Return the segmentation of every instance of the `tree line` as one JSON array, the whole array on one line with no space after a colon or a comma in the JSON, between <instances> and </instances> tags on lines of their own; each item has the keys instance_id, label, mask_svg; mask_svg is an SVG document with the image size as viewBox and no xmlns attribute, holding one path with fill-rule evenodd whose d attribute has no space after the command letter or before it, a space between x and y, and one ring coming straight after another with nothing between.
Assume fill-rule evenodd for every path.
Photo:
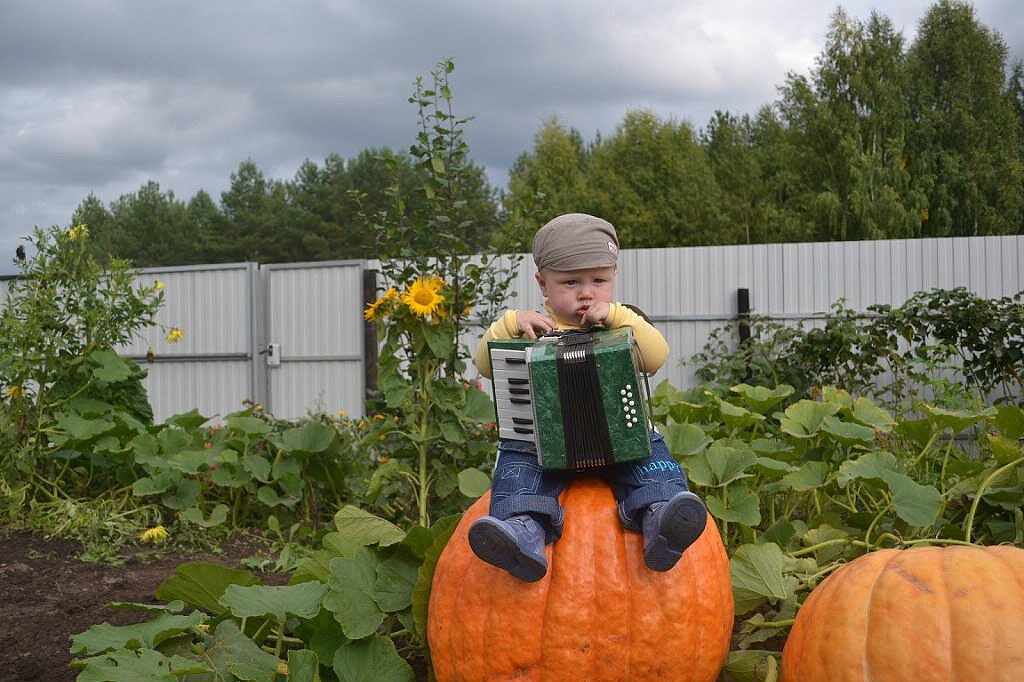
<instances>
[{"instance_id":1,"label":"tree line","mask_svg":"<svg viewBox=\"0 0 1024 682\"><path fill-rule=\"evenodd\" d=\"M644 110L629 111L610 135L589 140L555 117L542 123L531 148L515 160L505 192L490 187L482 168L472 164L458 189L463 223L475 226L463 239L472 250L500 240L528 251L531 231L555 214L579 210L604 216L618 226L624 246L632 248L722 244L1018 234L1024 225L1024 65L1010 62L1002 36L979 22L971 4L957 0L940 0L926 11L911 45L878 11L861 21L839 9L831 16L824 48L808 75L788 73L776 99L751 115L717 111L703 129ZM307 159L291 181L268 180L252 161L243 161L219 203L202 190L185 203L152 182L106 206L91 194L76 209L72 222L88 224L107 254L131 259L138 266L239 261L275 262L374 257L387 245L375 244L370 222L381 211L413 216L427 208L419 169L406 154L369 149L348 160L332 154L321 165Z\"/></svg>"}]
</instances>

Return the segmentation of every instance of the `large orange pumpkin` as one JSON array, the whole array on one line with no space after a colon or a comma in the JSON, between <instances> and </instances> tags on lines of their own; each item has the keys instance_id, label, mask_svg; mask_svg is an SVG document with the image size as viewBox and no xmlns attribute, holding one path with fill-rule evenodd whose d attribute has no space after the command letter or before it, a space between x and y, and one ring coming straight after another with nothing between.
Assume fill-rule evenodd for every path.
<instances>
[{"instance_id":1,"label":"large orange pumpkin","mask_svg":"<svg viewBox=\"0 0 1024 682\"><path fill-rule=\"evenodd\" d=\"M429 605L428 638L436 678L442 682L504 679L529 680L715 680L728 654L733 621L733 606L728 559L715 523L709 520L704 533L671 571L660 573L647 569L642 558L642 534L622 530L611 490L599 479L581 478L570 484L560 499L566 511L563 538L547 546L548 574L538 583L524 583L475 557L466 537L471 523L488 511L489 495L477 501L464 516L440 558L433 581Z\"/></svg>"},{"instance_id":2,"label":"large orange pumpkin","mask_svg":"<svg viewBox=\"0 0 1024 682\"><path fill-rule=\"evenodd\" d=\"M836 571L812 591L799 612L783 651L782 677L785 682L904 681L991 680L1024 681L1024 550L1002 546L984 547L951 546L876 551L863 556Z\"/></svg>"}]
</instances>

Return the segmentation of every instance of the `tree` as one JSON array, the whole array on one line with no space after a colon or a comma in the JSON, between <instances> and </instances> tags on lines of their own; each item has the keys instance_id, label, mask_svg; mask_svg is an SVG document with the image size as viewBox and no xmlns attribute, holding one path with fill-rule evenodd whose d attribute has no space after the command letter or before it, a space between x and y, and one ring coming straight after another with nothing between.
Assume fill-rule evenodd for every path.
<instances>
[{"instance_id":1,"label":"tree","mask_svg":"<svg viewBox=\"0 0 1024 682\"><path fill-rule=\"evenodd\" d=\"M283 184L277 181L267 180L251 159L241 163L237 172L232 174L230 188L221 194L221 206L226 220L225 228L211 245L211 253L217 262L239 261L270 262L299 260L292 255L300 248L301 237L282 220L286 202Z\"/></svg>"},{"instance_id":2,"label":"tree","mask_svg":"<svg viewBox=\"0 0 1024 682\"><path fill-rule=\"evenodd\" d=\"M509 175L509 193L505 201L509 210L522 220L527 233L531 235L552 217L569 212L587 212L590 199L589 176L591 154L578 130L564 126L556 116L544 120L534 138L533 152L524 152L516 160ZM520 250L529 251L530 243L520 243Z\"/></svg>"},{"instance_id":3,"label":"tree","mask_svg":"<svg viewBox=\"0 0 1024 682\"><path fill-rule=\"evenodd\" d=\"M915 126L909 142L909 162L914 178L913 186L929 198L921 232L921 236L952 236L1014 233L1020 231L1024 214L1024 199L1021 194L1024 173L1021 156L1021 122L1006 83L1007 48L999 34L978 23L972 5L954 0L941 0L931 7L919 24L918 36L909 53L909 81L912 85L910 107Z\"/></svg>"},{"instance_id":4,"label":"tree","mask_svg":"<svg viewBox=\"0 0 1024 682\"><path fill-rule=\"evenodd\" d=\"M695 132L687 122L663 121L649 111L637 110L627 113L614 135L594 146L590 186L594 194L588 205L593 207L595 213L617 225L622 246L630 248L727 243L736 243L740 235L727 232L720 213L721 197L705 152L699 143Z\"/></svg>"}]
</instances>

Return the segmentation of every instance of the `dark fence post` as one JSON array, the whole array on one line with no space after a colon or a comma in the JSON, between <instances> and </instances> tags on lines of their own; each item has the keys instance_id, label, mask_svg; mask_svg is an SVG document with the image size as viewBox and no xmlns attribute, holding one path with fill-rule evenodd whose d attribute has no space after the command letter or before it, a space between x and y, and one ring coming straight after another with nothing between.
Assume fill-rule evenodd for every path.
<instances>
[{"instance_id":1,"label":"dark fence post","mask_svg":"<svg viewBox=\"0 0 1024 682\"><path fill-rule=\"evenodd\" d=\"M738 332L741 345L750 338L750 304L749 289L740 287L737 292L738 324Z\"/></svg>"},{"instance_id":2,"label":"dark fence post","mask_svg":"<svg viewBox=\"0 0 1024 682\"><path fill-rule=\"evenodd\" d=\"M363 351L364 412L367 412L365 405L369 398L369 393L377 390L377 374L378 352L377 326L375 321L364 321ZM364 310L377 299L377 270L365 269L362 276L362 294Z\"/></svg>"}]
</instances>

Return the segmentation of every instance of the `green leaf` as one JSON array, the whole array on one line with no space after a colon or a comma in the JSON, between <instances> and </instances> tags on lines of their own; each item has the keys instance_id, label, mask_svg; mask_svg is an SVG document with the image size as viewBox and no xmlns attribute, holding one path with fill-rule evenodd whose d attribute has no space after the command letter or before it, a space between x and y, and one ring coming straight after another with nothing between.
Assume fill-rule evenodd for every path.
<instances>
[{"instance_id":1,"label":"green leaf","mask_svg":"<svg viewBox=\"0 0 1024 682\"><path fill-rule=\"evenodd\" d=\"M780 423L780 427L783 432L795 437L803 439L813 437L821 427L826 417L836 413L840 409L837 404L811 401L807 400L801 400L787 408Z\"/></svg>"},{"instance_id":2,"label":"green leaf","mask_svg":"<svg viewBox=\"0 0 1024 682\"><path fill-rule=\"evenodd\" d=\"M178 482L176 487L173 491L164 493L161 497L161 502L170 509L179 510L183 510L195 504L198 498L201 486L197 480L189 478L184 478Z\"/></svg>"},{"instance_id":3,"label":"green leaf","mask_svg":"<svg viewBox=\"0 0 1024 682\"><path fill-rule=\"evenodd\" d=\"M883 472L896 472L898 468L898 463L895 456L887 452L871 452L852 460L846 460L840 466L837 473L837 480L840 486L844 488L853 480L860 479L872 479L883 480Z\"/></svg>"},{"instance_id":4,"label":"green leaf","mask_svg":"<svg viewBox=\"0 0 1024 682\"><path fill-rule=\"evenodd\" d=\"M321 682L319 671L319 661L316 653L309 649L288 650L287 660L288 666L288 682Z\"/></svg>"},{"instance_id":5,"label":"green leaf","mask_svg":"<svg viewBox=\"0 0 1024 682\"><path fill-rule=\"evenodd\" d=\"M886 433L890 432L897 422L890 414L889 412L878 406L869 399L863 397L859 397L854 400L852 411L852 415L853 419L860 423Z\"/></svg>"},{"instance_id":6,"label":"green leaf","mask_svg":"<svg viewBox=\"0 0 1024 682\"><path fill-rule=\"evenodd\" d=\"M438 358L446 358L450 356L455 348L455 339L453 333L454 330L448 325L444 324L436 325L422 320L420 327L424 338L432 354Z\"/></svg>"},{"instance_id":7,"label":"green leaf","mask_svg":"<svg viewBox=\"0 0 1024 682\"><path fill-rule=\"evenodd\" d=\"M329 591L324 599L324 606L330 611L341 626L345 636L351 639L360 639L372 635L383 622L384 616L374 597L377 576L376 572L379 561L374 553L364 547L352 559L341 557L333 559L330 563Z\"/></svg>"},{"instance_id":8,"label":"green leaf","mask_svg":"<svg viewBox=\"0 0 1024 682\"><path fill-rule=\"evenodd\" d=\"M821 430L840 443L848 446L857 444L866 445L872 443L875 437L875 429L855 423L843 421L834 416L828 416L822 421Z\"/></svg>"},{"instance_id":9,"label":"green leaf","mask_svg":"<svg viewBox=\"0 0 1024 682\"><path fill-rule=\"evenodd\" d=\"M480 497L490 489L491 481L488 475L477 469L466 469L459 472L458 477L458 486L460 491L464 496L475 499Z\"/></svg>"},{"instance_id":10,"label":"green leaf","mask_svg":"<svg viewBox=\"0 0 1024 682\"><path fill-rule=\"evenodd\" d=\"M155 597L164 601L173 601L179 599L192 606L198 607L212 614L220 614L224 611L219 602L220 598L229 585L242 585L246 586L262 584L259 578L248 571L230 568L216 564L201 562L193 562L179 565L171 576L156 589Z\"/></svg>"},{"instance_id":11,"label":"green leaf","mask_svg":"<svg viewBox=\"0 0 1024 682\"><path fill-rule=\"evenodd\" d=\"M794 593L795 585L786 579L783 571L787 560L780 547L772 543L758 545L748 544L741 545L734 553L730 560L730 566L736 615L744 614L767 600L780 601L787 599Z\"/></svg>"},{"instance_id":12,"label":"green leaf","mask_svg":"<svg viewBox=\"0 0 1024 682\"><path fill-rule=\"evenodd\" d=\"M745 448L739 449L715 443L700 456L705 458L712 474L715 486L722 487L740 479L754 475L747 470L757 461L757 456L750 450Z\"/></svg>"},{"instance_id":13,"label":"green leaf","mask_svg":"<svg viewBox=\"0 0 1024 682\"><path fill-rule=\"evenodd\" d=\"M282 441L286 449L292 452L308 453L312 454L322 452L328 448L335 440L337 432L330 426L314 421L306 421L300 426L288 429L282 435Z\"/></svg>"},{"instance_id":14,"label":"green leaf","mask_svg":"<svg viewBox=\"0 0 1024 682\"><path fill-rule=\"evenodd\" d=\"M416 583L419 564L411 562L400 555L395 555L381 562L377 569L377 578L374 590L374 597L381 609L387 613L393 613L409 607L412 602L412 593Z\"/></svg>"},{"instance_id":15,"label":"green leaf","mask_svg":"<svg viewBox=\"0 0 1024 682\"><path fill-rule=\"evenodd\" d=\"M247 455L242 458L243 468L258 480L264 483L268 483L272 481L271 472L272 463L262 455Z\"/></svg>"},{"instance_id":16,"label":"green leaf","mask_svg":"<svg viewBox=\"0 0 1024 682\"><path fill-rule=\"evenodd\" d=\"M176 655L170 658L157 651L149 649L131 650L121 650L87 659L82 662L83 667L75 682L179 682L185 675L201 675L214 671L202 663Z\"/></svg>"},{"instance_id":17,"label":"green leaf","mask_svg":"<svg viewBox=\"0 0 1024 682\"><path fill-rule=\"evenodd\" d=\"M723 670L728 674L728 678L734 682L774 682L775 678L767 678L769 671L774 672L778 666L776 658L780 653L776 651L747 649L730 651Z\"/></svg>"},{"instance_id":18,"label":"green leaf","mask_svg":"<svg viewBox=\"0 0 1024 682\"><path fill-rule=\"evenodd\" d=\"M939 429L950 429L954 435L983 420L994 417L998 414L992 407L982 411L958 410L948 410L942 407L924 404L922 408L931 422Z\"/></svg>"},{"instance_id":19,"label":"green leaf","mask_svg":"<svg viewBox=\"0 0 1024 682\"><path fill-rule=\"evenodd\" d=\"M363 546L375 544L385 547L401 541L406 534L402 529L388 521L352 505L346 505L335 514L334 521L337 531L353 541Z\"/></svg>"},{"instance_id":20,"label":"green leaf","mask_svg":"<svg viewBox=\"0 0 1024 682\"><path fill-rule=\"evenodd\" d=\"M996 414L992 421L995 427L1000 430L1005 437L1012 439L1019 439L1024 438L1024 410L1015 405L1004 405L996 408Z\"/></svg>"},{"instance_id":21,"label":"green leaf","mask_svg":"<svg viewBox=\"0 0 1024 682\"><path fill-rule=\"evenodd\" d=\"M193 431L211 419L202 415L194 408L188 412L177 414L165 420L165 424L175 425L187 431Z\"/></svg>"},{"instance_id":22,"label":"green leaf","mask_svg":"<svg viewBox=\"0 0 1024 682\"><path fill-rule=\"evenodd\" d=\"M783 476L781 483L794 491L803 492L815 489L823 485L829 472L829 465L823 462L811 461L805 463L796 471Z\"/></svg>"},{"instance_id":23,"label":"green leaf","mask_svg":"<svg viewBox=\"0 0 1024 682\"><path fill-rule=\"evenodd\" d=\"M118 383L131 377L132 373L127 361L112 351L108 350L98 350L90 354L90 358L97 366L92 369L92 374L97 380L107 383Z\"/></svg>"},{"instance_id":24,"label":"green leaf","mask_svg":"<svg viewBox=\"0 0 1024 682\"><path fill-rule=\"evenodd\" d=\"M893 494L893 505L898 516L912 526L926 527L932 525L937 519L942 508L942 494L933 486L919 484L906 475L890 471L883 471L882 476Z\"/></svg>"},{"instance_id":25,"label":"green leaf","mask_svg":"<svg viewBox=\"0 0 1024 682\"><path fill-rule=\"evenodd\" d=\"M219 624L215 630L212 643L205 651L204 657L208 664L215 669L220 679L227 680L238 679L259 682L275 682L280 659L264 651L251 639L242 633L233 621L225 620Z\"/></svg>"},{"instance_id":26,"label":"green leaf","mask_svg":"<svg viewBox=\"0 0 1024 682\"><path fill-rule=\"evenodd\" d=\"M63 416L58 418L57 423L58 428L68 434L72 440L81 442L85 442L89 441L103 433L115 428L115 424L109 421L93 419L86 419L73 415Z\"/></svg>"},{"instance_id":27,"label":"green leaf","mask_svg":"<svg viewBox=\"0 0 1024 682\"><path fill-rule=\"evenodd\" d=\"M189 522L204 528L209 528L221 525L227 520L228 508L225 504L218 504L210 513L208 521L203 515L202 510L197 507L190 507L179 514L181 518Z\"/></svg>"},{"instance_id":28,"label":"green leaf","mask_svg":"<svg viewBox=\"0 0 1024 682\"><path fill-rule=\"evenodd\" d=\"M463 412L463 418L470 423L482 424L486 423L493 422L495 418L495 409L494 404L489 395L483 391L475 388L470 388L466 393L466 403Z\"/></svg>"},{"instance_id":29,"label":"green leaf","mask_svg":"<svg viewBox=\"0 0 1024 682\"><path fill-rule=\"evenodd\" d=\"M932 437L933 429L931 422L927 419L921 418L922 419L904 420L897 423L894 428L897 433L913 441L922 447L926 445Z\"/></svg>"},{"instance_id":30,"label":"green leaf","mask_svg":"<svg viewBox=\"0 0 1024 682\"><path fill-rule=\"evenodd\" d=\"M753 527L759 524L761 520L758 496L743 483L738 483L728 488L727 507L718 496L710 495L705 500L709 513L714 517L721 520Z\"/></svg>"},{"instance_id":31,"label":"green leaf","mask_svg":"<svg viewBox=\"0 0 1024 682\"><path fill-rule=\"evenodd\" d=\"M229 416L227 419L227 427L233 432L237 432L249 436L255 436L264 435L270 432L272 428L268 423L263 420L254 417L236 416Z\"/></svg>"},{"instance_id":32,"label":"green leaf","mask_svg":"<svg viewBox=\"0 0 1024 682\"><path fill-rule=\"evenodd\" d=\"M673 456L679 457L698 454L714 441L698 426L693 424L669 424L659 428L664 434L666 444Z\"/></svg>"},{"instance_id":33,"label":"green leaf","mask_svg":"<svg viewBox=\"0 0 1024 682\"><path fill-rule=\"evenodd\" d=\"M227 609L235 616L240 618L253 617L264 617L273 619L278 624L286 621L289 614L306 619L312 618L319 612L323 598L327 592L328 586L319 582L311 581L287 586L254 586L228 585L219 601L220 605Z\"/></svg>"},{"instance_id":34,"label":"green leaf","mask_svg":"<svg viewBox=\"0 0 1024 682\"><path fill-rule=\"evenodd\" d=\"M999 464L1006 464L1020 457L1023 452L1019 441L1000 434L986 433L985 438L992 451L994 457Z\"/></svg>"},{"instance_id":35,"label":"green leaf","mask_svg":"<svg viewBox=\"0 0 1024 682\"><path fill-rule=\"evenodd\" d=\"M719 410L722 420L728 428L735 431L750 426L759 422L764 421L765 417L755 412L751 412L745 408L723 400L719 402Z\"/></svg>"},{"instance_id":36,"label":"green leaf","mask_svg":"<svg viewBox=\"0 0 1024 682\"><path fill-rule=\"evenodd\" d=\"M398 655L394 642L390 638L377 636L348 643L337 650L333 660L333 669L340 682L411 682L414 678L413 670L405 660Z\"/></svg>"},{"instance_id":37,"label":"green leaf","mask_svg":"<svg viewBox=\"0 0 1024 682\"><path fill-rule=\"evenodd\" d=\"M741 396L748 407L758 414L765 415L775 406L794 393L794 387L785 384L781 384L772 389L761 386L753 386L743 383L729 389Z\"/></svg>"},{"instance_id":38,"label":"green leaf","mask_svg":"<svg viewBox=\"0 0 1024 682\"><path fill-rule=\"evenodd\" d=\"M86 632L73 636L70 654L75 655L83 654L92 655L118 649L153 649L163 642L176 636L202 623L202 614L196 610L187 615L180 615L161 613L155 616L152 620L134 625L116 626L105 623L90 627Z\"/></svg>"}]
</instances>

